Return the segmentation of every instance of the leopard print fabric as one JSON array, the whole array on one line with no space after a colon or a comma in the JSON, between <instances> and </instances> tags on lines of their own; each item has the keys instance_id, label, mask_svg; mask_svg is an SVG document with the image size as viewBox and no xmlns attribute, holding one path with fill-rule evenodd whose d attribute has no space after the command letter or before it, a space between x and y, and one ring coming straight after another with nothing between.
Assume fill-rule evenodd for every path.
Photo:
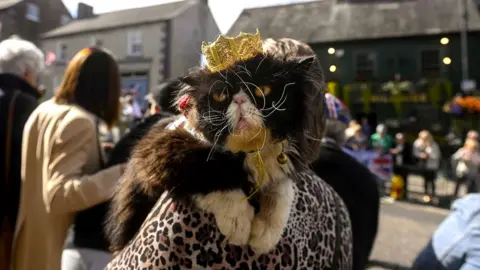
<instances>
[{"instance_id":1,"label":"leopard print fabric","mask_svg":"<svg viewBox=\"0 0 480 270\"><path fill-rule=\"evenodd\" d=\"M212 214L200 212L192 209L183 204L174 202L165 193L161 198L149 215L137 235L121 253L116 256L106 269L110 270L177 269L321 269L344 270L351 269L352 263L352 242L351 227L348 213L342 201L329 185L309 171L299 174L294 186L295 195L291 212L287 226L284 231L282 238L274 250L264 255L256 255L251 248L231 245L227 243L225 237L216 229L215 219Z\"/></svg>"}]
</instances>

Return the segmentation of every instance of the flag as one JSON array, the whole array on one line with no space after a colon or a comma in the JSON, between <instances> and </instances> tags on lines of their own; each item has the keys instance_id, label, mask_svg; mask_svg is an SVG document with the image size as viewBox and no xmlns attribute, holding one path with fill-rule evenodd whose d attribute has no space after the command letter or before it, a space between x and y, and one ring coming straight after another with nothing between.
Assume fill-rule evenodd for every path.
<instances>
[{"instance_id":1,"label":"flag","mask_svg":"<svg viewBox=\"0 0 480 270\"><path fill-rule=\"evenodd\" d=\"M49 66L56 61L56 55L52 52L48 52L46 56L45 62L46 66Z\"/></svg>"}]
</instances>

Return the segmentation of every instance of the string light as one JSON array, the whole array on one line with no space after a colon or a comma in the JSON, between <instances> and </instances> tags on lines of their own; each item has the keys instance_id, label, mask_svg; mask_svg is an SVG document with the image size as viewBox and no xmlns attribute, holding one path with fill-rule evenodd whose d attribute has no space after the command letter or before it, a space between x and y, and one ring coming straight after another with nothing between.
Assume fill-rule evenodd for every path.
<instances>
[{"instance_id":1,"label":"string light","mask_svg":"<svg viewBox=\"0 0 480 270\"><path fill-rule=\"evenodd\" d=\"M330 72L332 72L332 73L336 71L337 69L338 68L334 65L331 65L329 68Z\"/></svg>"},{"instance_id":2,"label":"string light","mask_svg":"<svg viewBox=\"0 0 480 270\"><path fill-rule=\"evenodd\" d=\"M440 43L443 45L445 45L449 44L449 39L446 37L444 37L440 39Z\"/></svg>"},{"instance_id":3,"label":"string light","mask_svg":"<svg viewBox=\"0 0 480 270\"><path fill-rule=\"evenodd\" d=\"M334 49L336 48L329 48L328 51L329 54L332 55L334 54L336 50Z\"/></svg>"},{"instance_id":4,"label":"string light","mask_svg":"<svg viewBox=\"0 0 480 270\"><path fill-rule=\"evenodd\" d=\"M452 61L451 58L447 57L444 57L443 59L443 63L446 65L450 65Z\"/></svg>"}]
</instances>

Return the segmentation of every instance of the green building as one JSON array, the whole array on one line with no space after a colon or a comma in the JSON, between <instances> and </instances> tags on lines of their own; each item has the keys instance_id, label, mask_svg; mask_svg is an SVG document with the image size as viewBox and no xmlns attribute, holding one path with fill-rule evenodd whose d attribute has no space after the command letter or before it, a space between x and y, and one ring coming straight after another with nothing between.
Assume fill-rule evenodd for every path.
<instances>
[{"instance_id":1,"label":"green building","mask_svg":"<svg viewBox=\"0 0 480 270\"><path fill-rule=\"evenodd\" d=\"M264 38L270 37L275 38L289 37L309 43L317 53L322 65L330 91L344 100L355 114L367 113L372 123L385 122L394 128L402 128L415 133L420 129L426 128L437 133L445 133L449 127L450 119L442 113L443 103L459 91L462 76L460 31L464 22L460 0L322 0L279 6L245 9L229 31L229 35L235 35L242 31L254 31L257 27ZM468 20L468 53L470 78L480 83L480 0L467 0L469 13ZM393 94L386 88L401 82L408 89L399 94ZM393 80L397 73L397 81Z\"/></svg>"}]
</instances>

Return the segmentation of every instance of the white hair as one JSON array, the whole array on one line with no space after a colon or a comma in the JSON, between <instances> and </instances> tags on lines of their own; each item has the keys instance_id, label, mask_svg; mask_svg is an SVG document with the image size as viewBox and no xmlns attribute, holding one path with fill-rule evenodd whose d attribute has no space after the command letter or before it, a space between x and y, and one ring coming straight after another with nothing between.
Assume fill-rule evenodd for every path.
<instances>
[{"instance_id":1,"label":"white hair","mask_svg":"<svg viewBox=\"0 0 480 270\"><path fill-rule=\"evenodd\" d=\"M22 77L24 76L25 72L31 72L37 75L44 69L44 54L39 48L32 43L14 36L1 42L0 43L0 73L10 73Z\"/></svg>"}]
</instances>

